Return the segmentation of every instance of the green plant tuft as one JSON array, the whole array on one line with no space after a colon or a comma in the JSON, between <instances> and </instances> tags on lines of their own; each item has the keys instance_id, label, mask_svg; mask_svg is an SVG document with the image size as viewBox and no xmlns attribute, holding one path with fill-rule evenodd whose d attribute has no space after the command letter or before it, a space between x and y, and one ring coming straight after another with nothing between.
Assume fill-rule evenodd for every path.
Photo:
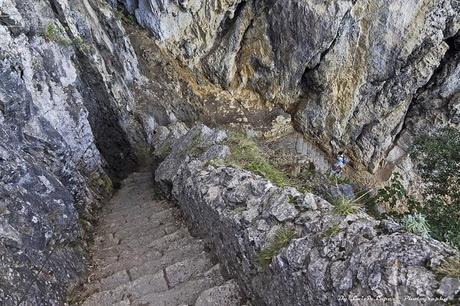
<instances>
[{"instance_id":1,"label":"green plant tuft","mask_svg":"<svg viewBox=\"0 0 460 306\"><path fill-rule=\"evenodd\" d=\"M265 269L271 262L274 256L276 256L282 248L288 245L290 241L296 237L296 234L294 230L285 227L281 227L276 233L274 239L269 246L264 249L260 252L258 260L261 267Z\"/></svg>"},{"instance_id":2,"label":"green plant tuft","mask_svg":"<svg viewBox=\"0 0 460 306\"><path fill-rule=\"evenodd\" d=\"M345 176L336 174L331 172L332 173L328 173L326 176L330 183L335 184L353 184L353 181L349 178Z\"/></svg>"},{"instance_id":3,"label":"green plant tuft","mask_svg":"<svg viewBox=\"0 0 460 306\"><path fill-rule=\"evenodd\" d=\"M124 9L117 9L113 11L116 18L126 23L130 24L134 24L136 21L134 16L130 14L127 14Z\"/></svg>"},{"instance_id":4,"label":"green plant tuft","mask_svg":"<svg viewBox=\"0 0 460 306\"><path fill-rule=\"evenodd\" d=\"M330 238L337 235L340 231L340 223L336 222L338 223L334 223L333 225L323 232L323 237L328 238Z\"/></svg>"},{"instance_id":5,"label":"green plant tuft","mask_svg":"<svg viewBox=\"0 0 460 306\"><path fill-rule=\"evenodd\" d=\"M81 36L78 36L74 38L73 41L74 46L84 53L90 53L92 50L92 46L84 40Z\"/></svg>"},{"instance_id":6,"label":"green plant tuft","mask_svg":"<svg viewBox=\"0 0 460 306\"><path fill-rule=\"evenodd\" d=\"M426 216L427 221L430 225L431 232L431 236L439 240L444 241L459 249L460 249L460 148L460 132L452 127L438 130L436 134L423 136L418 139L411 153L411 157L417 166L418 172L424 181L421 191L424 200L414 205L413 211L421 213Z\"/></svg>"},{"instance_id":7,"label":"green plant tuft","mask_svg":"<svg viewBox=\"0 0 460 306\"><path fill-rule=\"evenodd\" d=\"M409 214L404 216L402 220L402 222L406 230L419 235L426 238L429 237L430 229L426 219L425 216L419 213L415 213L413 214Z\"/></svg>"},{"instance_id":8,"label":"green plant tuft","mask_svg":"<svg viewBox=\"0 0 460 306\"><path fill-rule=\"evenodd\" d=\"M60 44L66 47L69 47L72 43L72 41L66 37L65 33L62 32L60 28L59 28L53 23L49 23L44 30L43 35L43 36L46 40L55 42Z\"/></svg>"},{"instance_id":9,"label":"green plant tuft","mask_svg":"<svg viewBox=\"0 0 460 306\"><path fill-rule=\"evenodd\" d=\"M344 197L336 198L333 202L334 208L334 212L339 215L349 215L355 213L356 213L362 209L362 205L358 202L358 199L350 199Z\"/></svg>"},{"instance_id":10,"label":"green plant tuft","mask_svg":"<svg viewBox=\"0 0 460 306\"><path fill-rule=\"evenodd\" d=\"M245 134L232 132L227 142L231 150L231 155L227 158L226 162L228 166L239 167L256 173L264 177L279 186L284 187L287 183L288 178L285 173L278 169L268 161L268 157L266 154L258 145L254 140L248 138Z\"/></svg>"},{"instance_id":11,"label":"green plant tuft","mask_svg":"<svg viewBox=\"0 0 460 306\"><path fill-rule=\"evenodd\" d=\"M50 41L54 41L58 36L60 33L60 32L56 26L52 23L49 23L46 27L43 34L44 38Z\"/></svg>"}]
</instances>

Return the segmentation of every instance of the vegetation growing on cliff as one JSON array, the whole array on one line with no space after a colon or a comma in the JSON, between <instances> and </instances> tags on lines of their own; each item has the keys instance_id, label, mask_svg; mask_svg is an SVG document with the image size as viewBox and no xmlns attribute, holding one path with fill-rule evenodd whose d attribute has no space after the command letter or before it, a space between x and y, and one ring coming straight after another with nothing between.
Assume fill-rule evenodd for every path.
<instances>
[{"instance_id":1,"label":"vegetation growing on cliff","mask_svg":"<svg viewBox=\"0 0 460 306\"><path fill-rule=\"evenodd\" d=\"M431 235L438 240L446 241L460 249L460 136L460 132L454 129L448 128L440 131L437 135L420 137L416 143L411 157L417 162L417 168L425 184L423 192L424 201L415 205L414 210L425 215L431 227Z\"/></svg>"},{"instance_id":2,"label":"vegetation growing on cliff","mask_svg":"<svg viewBox=\"0 0 460 306\"><path fill-rule=\"evenodd\" d=\"M340 197L340 198L334 200L334 212L339 215L348 215L356 213L362 209L362 205L359 203L359 199L349 199L345 197Z\"/></svg>"},{"instance_id":3,"label":"vegetation growing on cliff","mask_svg":"<svg viewBox=\"0 0 460 306\"><path fill-rule=\"evenodd\" d=\"M276 233L274 238L270 245L261 251L259 255L259 263L262 268L267 268L271 261L273 257L277 255L282 248L288 245L291 240L295 238L296 234L294 230L285 227L281 227Z\"/></svg>"},{"instance_id":4,"label":"vegetation growing on cliff","mask_svg":"<svg viewBox=\"0 0 460 306\"><path fill-rule=\"evenodd\" d=\"M250 138L245 133L235 132L231 132L227 141L231 151L231 155L225 162L226 166L241 168L254 172L266 178L281 187L288 186L294 187L301 192L310 192L315 186L324 184L325 182L330 183L325 176L324 179L321 174L316 172L312 165L298 160L298 156L285 152L281 150L275 151L265 146Z\"/></svg>"},{"instance_id":5,"label":"vegetation growing on cliff","mask_svg":"<svg viewBox=\"0 0 460 306\"><path fill-rule=\"evenodd\" d=\"M46 27L43 32L43 36L46 40L55 42L67 47L71 45L71 40L67 38L63 31L53 23L49 23Z\"/></svg>"},{"instance_id":6,"label":"vegetation growing on cliff","mask_svg":"<svg viewBox=\"0 0 460 306\"><path fill-rule=\"evenodd\" d=\"M415 144L411 156L412 160L416 163L418 172L424 182L420 187L422 200L417 200L407 192L401 182L401 176L395 173L387 186L379 190L377 195L373 200L376 204L386 203L389 207L389 214L400 219L407 230L426 237L430 235L434 238L449 243L460 250L460 132L454 129L447 128L440 131L435 135L420 137Z\"/></svg>"},{"instance_id":7,"label":"vegetation growing on cliff","mask_svg":"<svg viewBox=\"0 0 460 306\"><path fill-rule=\"evenodd\" d=\"M281 187L285 186L288 179L285 173L280 170L271 163L269 162L267 154L264 152L256 142L245 135L245 134L232 132L227 142L231 149L232 154L226 161L228 166L239 167L256 173L266 178Z\"/></svg>"},{"instance_id":8,"label":"vegetation growing on cliff","mask_svg":"<svg viewBox=\"0 0 460 306\"><path fill-rule=\"evenodd\" d=\"M402 219L402 222L406 230L419 235L426 238L430 236L430 229L425 216L423 214L417 213L413 213L415 214L409 214L405 215Z\"/></svg>"},{"instance_id":9,"label":"vegetation growing on cliff","mask_svg":"<svg viewBox=\"0 0 460 306\"><path fill-rule=\"evenodd\" d=\"M88 43L80 36L76 36L71 40L67 35L65 31L53 23L49 23L43 31L43 37L48 41L55 42L65 47L69 47L72 45L79 50L84 53L88 53L92 51L93 47ZM68 28L65 29L68 30Z\"/></svg>"},{"instance_id":10,"label":"vegetation growing on cliff","mask_svg":"<svg viewBox=\"0 0 460 306\"><path fill-rule=\"evenodd\" d=\"M460 257L452 257L445 261L438 267L434 270L440 275L450 277L459 277L460 275Z\"/></svg>"}]
</instances>

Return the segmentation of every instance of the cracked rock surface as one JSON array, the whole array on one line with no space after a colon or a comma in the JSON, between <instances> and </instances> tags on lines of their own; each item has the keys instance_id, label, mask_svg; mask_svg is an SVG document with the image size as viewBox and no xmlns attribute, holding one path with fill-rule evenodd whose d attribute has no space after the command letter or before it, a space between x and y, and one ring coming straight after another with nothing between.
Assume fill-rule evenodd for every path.
<instances>
[{"instance_id":1,"label":"cracked rock surface","mask_svg":"<svg viewBox=\"0 0 460 306\"><path fill-rule=\"evenodd\" d=\"M300 0L189 0L185 6L176 1L142 1L120 0L137 19L156 36L160 44L191 68L200 71L215 83L235 94L256 93L266 106L280 105L291 114L297 130L328 152L346 149L347 153L371 172L375 172L393 159L389 153L402 133L406 132L407 121L413 121L408 111L423 108L428 110L425 122L441 117L443 125L459 126L458 117L458 69L451 67L459 64L454 55L459 53L458 42L460 23L460 6L457 0L420 1L416 0L377 1L357 0L310 1ZM256 102L243 102L250 111L260 108Z\"/></svg>"}]
</instances>

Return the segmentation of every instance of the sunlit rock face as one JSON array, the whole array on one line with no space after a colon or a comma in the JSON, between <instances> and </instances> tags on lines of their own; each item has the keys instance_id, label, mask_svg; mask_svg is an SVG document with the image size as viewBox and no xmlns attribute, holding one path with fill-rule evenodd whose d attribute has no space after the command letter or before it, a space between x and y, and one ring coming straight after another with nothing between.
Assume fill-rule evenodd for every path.
<instances>
[{"instance_id":1,"label":"sunlit rock face","mask_svg":"<svg viewBox=\"0 0 460 306\"><path fill-rule=\"evenodd\" d=\"M292 114L296 128L328 152L344 149L358 162L373 172L384 165L387 154L392 149L399 134L404 131L408 109L421 91L431 91L426 86L439 71L438 66L455 59L446 56L448 50L458 50L450 40L457 34L459 27L459 8L456 1L315 1L288 0L284 1L145 1L126 3L128 9L136 14L138 21L151 30L163 45L191 68L201 71L213 82L230 91L254 91L262 100L281 105ZM451 93L458 92L459 86L454 78L446 78Z\"/></svg>"}]
</instances>

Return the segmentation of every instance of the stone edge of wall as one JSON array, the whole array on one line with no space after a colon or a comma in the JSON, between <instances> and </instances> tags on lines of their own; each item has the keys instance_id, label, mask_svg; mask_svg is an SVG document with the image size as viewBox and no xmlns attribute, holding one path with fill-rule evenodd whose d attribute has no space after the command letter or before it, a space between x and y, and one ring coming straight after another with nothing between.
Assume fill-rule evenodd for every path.
<instances>
[{"instance_id":1,"label":"stone edge of wall","mask_svg":"<svg viewBox=\"0 0 460 306\"><path fill-rule=\"evenodd\" d=\"M211 129L203 125L198 125L188 130L183 124L177 123L171 126L159 128L154 141L156 152L161 152L163 160L155 170L155 180L163 192L176 201L198 231L209 239L215 247L217 256L230 276L236 279L245 293L257 305L370 305L380 299L395 303L409 301L415 305L438 304L458 299L460 292L460 278L438 277L433 271L445 259L457 253L445 244L430 238L425 238L406 232L396 223L389 220L376 220L362 212L346 216L334 214L333 205L313 194L307 193L303 194L292 188L279 188L260 176L248 171L216 165L211 161L226 158L231 150L223 143L227 136L225 132ZM265 248L271 245L277 232L282 226L296 231L296 237L274 257L268 267L262 267L259 263L259 253Z\"/></svg>"}]
</instances>

